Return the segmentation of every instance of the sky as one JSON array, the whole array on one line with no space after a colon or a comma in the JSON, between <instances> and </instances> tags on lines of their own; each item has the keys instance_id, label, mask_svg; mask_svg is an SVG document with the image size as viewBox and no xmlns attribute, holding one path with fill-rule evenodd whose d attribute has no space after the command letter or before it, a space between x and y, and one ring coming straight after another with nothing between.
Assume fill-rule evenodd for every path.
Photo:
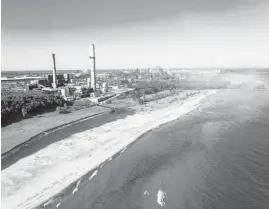
<instances>
[{"instance_id":1,"label":"sky","mask_svg":"<svg viewBox=\"0 0 269 209\"><path fill-rule=\"evenodd\" d=\"M89 47L93 42L96 47L96 68L103 69L146 68L157 66L161 66L165 68L220 68L269 67L269 0L86 0L2 0L2 47L1 51L2 65L1 70L45 70L52 69L52 53L56 54L57 69L90 69L89 54Z\"/></svg>"}]
</instances>

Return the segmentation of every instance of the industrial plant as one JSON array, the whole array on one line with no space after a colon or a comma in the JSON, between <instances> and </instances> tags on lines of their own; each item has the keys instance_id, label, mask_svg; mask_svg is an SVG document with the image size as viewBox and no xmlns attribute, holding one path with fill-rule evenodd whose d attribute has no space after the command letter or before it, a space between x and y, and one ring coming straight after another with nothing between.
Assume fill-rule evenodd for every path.
<instances>
[{"instance_id":1,"label":"industrial plant","mask_svg":"<svg viewBox=\"0 0 269 209\"><path fill-rule=\"evenodd\" d=\"M137 69L122 71L124 70L111 70L110 72L96 71L96 63L95 46L93 43L90 48L89 64L90 68L89 70L81 70L74 73L62 73L57 71L56 60L56 56L53 52L52 56L53 70L49 73L37 76L33 75L29 76L24 75L10 78L4 77L1 78L2 83L2 87L15 90L28 91L41 91L50 94L59 95L68 101L71 101L86 97L93 102L99 102L131 90L135 88L135 84L140 81L147 80L168 79L173 77L173 73L166 69L166 71L159 67L152 69Z\"/></svg>"}]
</instances>

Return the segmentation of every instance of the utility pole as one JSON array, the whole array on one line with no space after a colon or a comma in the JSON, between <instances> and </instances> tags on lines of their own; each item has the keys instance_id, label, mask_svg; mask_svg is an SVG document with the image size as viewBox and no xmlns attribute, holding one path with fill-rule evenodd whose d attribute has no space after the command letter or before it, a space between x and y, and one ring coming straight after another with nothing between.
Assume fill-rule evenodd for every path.
<instances>
[{"instance_id":1,"label":"utility pole","mask_svg":"<svg viewBox=\"0 0 269 209\"><path fill-rule=\"evenodd\" d=\"M55 55L53 52L52 56L53 60L53 88L57 88L57 81L56 66Z\"/></svg>"},{"instance_id":2,"label":"utility pole","mask_svg":"<svg viewBox=\"0 0 269 209\"><path fill-rule=\"evenodd\" d=\"M93 88L94 93L96 90L96 64L95 49L95 45L93 44L92 43L90 53L90 57L89 57L91 61L92 65L91 63L92 70L91 68L91 88Z\"/></svg>"}]
</instances>

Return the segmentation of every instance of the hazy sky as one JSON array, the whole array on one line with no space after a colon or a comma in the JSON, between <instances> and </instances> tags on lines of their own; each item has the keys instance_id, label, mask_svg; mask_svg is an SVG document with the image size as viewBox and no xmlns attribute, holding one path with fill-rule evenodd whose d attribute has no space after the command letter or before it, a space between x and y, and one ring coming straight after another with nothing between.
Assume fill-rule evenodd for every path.
<instances>
[{"instance_id":1,"label":"hazy sky","mask_svg":"<svg viewBox=\"0 0 269 209\"><path fill-rule=\"evenodd\" d=\"M177 67L269 67L269 0L124 0L2 0L2 70L8 70L27 69L31 70L42 69L52 69L52 62L51 53L56 53L56 60L58 69L74 69L89 68L89 47L93 42L96 46L97 67L102 69L125 68L142 68L153 67L157 65L170 68Z\"/></svg>"}]
</instances>

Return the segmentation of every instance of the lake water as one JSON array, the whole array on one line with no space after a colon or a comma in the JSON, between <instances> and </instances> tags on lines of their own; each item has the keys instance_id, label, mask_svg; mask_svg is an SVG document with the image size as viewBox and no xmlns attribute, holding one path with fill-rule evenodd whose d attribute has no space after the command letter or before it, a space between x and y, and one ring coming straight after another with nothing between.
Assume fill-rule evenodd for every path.
<instances>
[{"instance_id":1,"label":"lake water","mask_svg":"<svg viewBox=\"0 0 269 209\"><path fill-rule=\"evenodd\" d=\"M154 190L152 185L157 185L155 191L159 186L167 195L166 208L188 208L193 209L208 208L269 208L269 92L240 90L222 90L205 102L205 104L196 111L176 122L161 128L147 138L153 137L157 140L165 140L169 141L170 145L166 150L166 155L170 160L162 168L158 170L157 175L153 175L148 179L143 187L150 188ZM177 145L184 148L181 153L175 150ZM141 208L150 208L147 200ZM155 208L153 204L151 207Z\"/></svg>"}]
</instances>

